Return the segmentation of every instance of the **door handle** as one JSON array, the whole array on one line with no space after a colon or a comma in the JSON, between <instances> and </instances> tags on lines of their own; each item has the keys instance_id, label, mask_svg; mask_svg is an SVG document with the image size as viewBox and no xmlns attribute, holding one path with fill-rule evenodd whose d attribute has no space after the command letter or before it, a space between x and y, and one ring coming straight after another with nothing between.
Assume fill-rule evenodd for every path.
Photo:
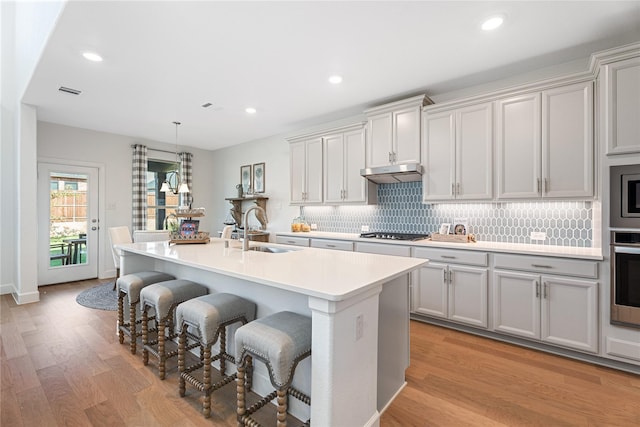
<instances>
[{"instance_id":1,"label":"door handle","mask_svg":"<svg viewBox=\"0 0 640 427\"><path fill-rule=\"evenodd\" d=\"M535 283L536 293L536 298L539 298L540 294L540 284L537 280Z\"/></svg>"},{"instance_id":2,"label":"door handle","mask_svg":"<svg viewBox=\"0 0 640 427\"><path fill-rule=\"evenodd\" d=\"M546 281L543 286L543 298L545 299L547 298L548 290L548 284Z\"/></svg>"}]
</instances>

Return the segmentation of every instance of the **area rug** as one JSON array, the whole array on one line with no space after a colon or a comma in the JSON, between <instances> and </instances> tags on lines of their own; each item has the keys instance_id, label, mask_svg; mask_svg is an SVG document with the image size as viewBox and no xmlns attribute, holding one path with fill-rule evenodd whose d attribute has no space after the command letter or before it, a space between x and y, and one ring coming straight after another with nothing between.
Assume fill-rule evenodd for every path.
<instances>
[{"instance_id":1,"label":"area rug","mask_svg":"<svg viewBox=\"0 0 640 427\"><path fill-rule=\"evenodd\" d=\"M117 292L113 288L114 282L107 282L85 290L76 297L76 302L81 305L90 308L111 311L117 311Z\"/></svg>"}]
</instances>

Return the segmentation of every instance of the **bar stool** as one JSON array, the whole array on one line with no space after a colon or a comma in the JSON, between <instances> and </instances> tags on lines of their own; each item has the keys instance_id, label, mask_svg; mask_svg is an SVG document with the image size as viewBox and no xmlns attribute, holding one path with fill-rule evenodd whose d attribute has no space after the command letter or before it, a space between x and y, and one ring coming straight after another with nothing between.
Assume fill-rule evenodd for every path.
<instances>
[{"instance_id":1,"label":"bar stool","mask_svg":"<svg viewBox=\"0 0 640 427\"><path fill-rule=\"evenodd\" d=\"M226 376L226 360L235 363L235 358L227 352L226 327L238 322L245 324L255 319L256 305L252 302L234 295L225 293L218 293L195 298L178 305L176 312L176 322L179 326L178 359L178 365L180 374L179 387L179 393L181 397L185 397L186 381L204 394L203 407L203 416L209 419L211 410L211 393L236 379L236 373ZM185 352L187 348L187 332L190 327L196 330L199 338L198 343L201 347L201 361L194 365L185 367ZM211 363L217 360L220 364L220 373L222 377L219 381L212 383L211 378ZM211 357L211 347L220 337L219 352L215 356ZM203 367L202 379L195 378L193 372Z\"/></svg>"},{"instance_id":2,"label":"bar stool","mask_svg":"<svg viewBox=\"0 0 640 427\"><path fill-rule=\"evenodd\" d=\"M277 397L277 427L286 426L287 406L287 396L290 395L310 406L310 397L291 386L297 364L311 354L312 323L311 318L286 311L276 313L254 321L239 328L235 335L236 354L238 359L237 366L237 418L239 426L260 426L251 415ZM253 369L252 358L260 360L267 366L271 382L275 390L257 402L249 408L246 407L246 389L250 389L251 377Z\"/></svg>"},{"instance_id":3,"label":"bar stool","mask_svg":"<svg viewBox=\"0 0 640 427\"><path fill-rule=\"evenodd\" d=\"M124 343L124 334L130 337L130 350L132 354L136 354L137 345L137 337L142 335L136 329L137 324L142 322L136 318L136 306L139 302L140 296L140 291L145 287L158 282L175 279L175 277L165 273L154 271L145 271L126 275L118 278L116 284L118 292L118 332L120 345ZM128 295L129 303L129 321L125 324L124 317L124 297Z\"/></svg>"},{"instance_id":4,"label":"bar stool","mask_svg":"<svg viewBox=\"0 0 640 427\"><path fill-rule=\"evenodd\" d=\"M177 337L174 326L174 315L177 305L185 301L207 294L209 289L199 284L188 280L177 279L155 283L142 289L140 293L140 306L142 313L141 320L143 351L143 364L148 366L149 353L157 358L159 378L164 381L166 369L166 360L177 355L177 350L167 352L165 344L167 339L171 340ZM149 314L151 310L155 315L157 330L157 338L154 342L149 340ZM187 349L196 348L196 344Z\"/></svg>"}]
</instances>

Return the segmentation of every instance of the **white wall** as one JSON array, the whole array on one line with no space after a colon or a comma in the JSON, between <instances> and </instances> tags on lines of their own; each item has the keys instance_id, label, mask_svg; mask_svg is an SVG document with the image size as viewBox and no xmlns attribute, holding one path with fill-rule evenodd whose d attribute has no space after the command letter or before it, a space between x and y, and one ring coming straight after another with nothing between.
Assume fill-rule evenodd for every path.
<instances>
[{"instance_id":1,"label":"white wall","mask_svg":"<svg viewBox=\"0 0 640 427\"><path fill-rule=\"evenodd\" d=\"M347 124L365 121L364 116L359 115L321 125L245 143L215 151L213 162L216 178L211 189L214 196L213 210L210 215L213 221L214 231L216 226L221 227L232 205L223 199L237 196L236 186L240 181L240 166L265 162L265 191L264 196L269 198L267 205L268 222L267 229L271 234L270 241L274 241L275 237L274 232L288 231L293 218L299 216L299 207L290 205L289 144L286 140L287 137L333 128ZM258 222L251 213L249 220L249 226L259 226ZM251 202L244 202L243 211L253 204Z\"/></svg>"},{"instance_id":2,"label":"white wall","mask_svg":"<svg viewBox=\"0 0 640 427\"><path fill-rule=\"evenodd\" d=\"M0 121L2 129L1 136L0 185L0 225L0 243L0 293L12 293L19 303L32 302L39 300L31 256L16 256L16 254L35 254L36 242L33 226L35 215L35 193L36 171L35 163L36 137L36 111L31 107L21 105L21 99L50 33L65 3L58 1L45 2L0 2L0 30L1 46L0 89L2 104Z\"/></svg>"},{"instance_id":3,"label":"white wall","mask_svg":"<svg viewBox=\"0 0 640 427\"><path fill-rule=\"evenodd\" d=\"M61 163L94 163L103 168L105 175L103 216L100 220L101 232L99 270L99 277L115 277L115 272L106 231L108 227L124 225L131 227L132 206L131 169L132 150L131 144L140 143L152 148L171 151L175 151L175 145L85 129L38 121L38 159L49 161L59 159ZM217 180L212 167L214 152L188 147L179 140L179 150L194 153L193 165L193 181L192 190L194 198L194 207L205 207L207 215L201 219L200 226L202 230L211 230L214 222L209 214L217 200L214 200L209 185ZM168 160L175 160L174 154L160 153L150 150L147 157Z\"/></svg>"}]
</instances>

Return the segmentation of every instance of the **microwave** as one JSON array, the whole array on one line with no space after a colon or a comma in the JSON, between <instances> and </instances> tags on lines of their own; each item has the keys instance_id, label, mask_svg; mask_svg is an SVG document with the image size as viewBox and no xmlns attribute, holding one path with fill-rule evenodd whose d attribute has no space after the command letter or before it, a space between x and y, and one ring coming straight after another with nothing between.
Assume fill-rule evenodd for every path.
<instances>
[{"instance_id":1,"label":"microwave","mask_svg":"<svg viewBox=\"0 0 640 427\"><path fill-rule=\"evenodd\" d=\"M640 165L610 166L610 226L613 228L625 228L640 229Z\"/></svg>"}]
</instances>

